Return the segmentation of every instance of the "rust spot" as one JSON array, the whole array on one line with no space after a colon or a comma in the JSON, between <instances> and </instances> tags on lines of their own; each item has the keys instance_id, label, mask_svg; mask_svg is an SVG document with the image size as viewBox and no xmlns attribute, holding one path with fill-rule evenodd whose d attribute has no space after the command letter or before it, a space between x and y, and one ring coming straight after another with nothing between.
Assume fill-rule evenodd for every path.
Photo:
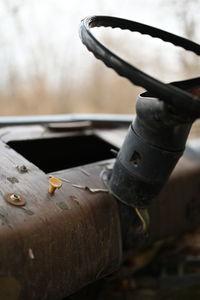
<instances>
[{"instance_id":1,"label":"rust spot","mask_svg":"<svg viewBox=\"0 0 200 300\"><path fill-rule=\"evenodd\" d=\"M64 202L57 202L56 204L60 209L64 210L68 210L69 209L68 205Z\"/></svg>"},{"instance_id":2,"label":"rust spot","mask_svg":"<svg viewBox=\"0 0 200 300\"><path fill-rule=\"evenodd\" d=\"M21 287L19 281L17 280L13 277L9 276L4 276L6 277L0 277L0 299L5 300L18 300L20 299L20 295Z\"/></svg>"},{"instance_id":3,"label":"rust spot","mask_svg":"<svg viewBox=\"0 0 200 300\"><path fill-rule=\"evenodd\" d=\"M17 178L13 177L7 177L7 180L12 183L12 184L17 183L19 182Z\"/></svg>"}]
</instances>

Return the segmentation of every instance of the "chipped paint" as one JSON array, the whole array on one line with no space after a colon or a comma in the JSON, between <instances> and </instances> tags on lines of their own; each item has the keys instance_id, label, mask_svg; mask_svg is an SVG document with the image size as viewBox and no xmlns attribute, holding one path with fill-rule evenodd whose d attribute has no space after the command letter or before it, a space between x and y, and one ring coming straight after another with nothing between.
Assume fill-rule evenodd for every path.
<instances>
[{"instance_id":1,"label":"chipped paint","mask_svg":"<svg viewBox=\"0 0 200 300\"><path fill-rule=\"evenodd\" d=\"M109 192L108 189L96 188L91 188L87 186L75 185L77 184L72 184L72 186L80 189L83 189L92 193L100 193L102 192L107 193Z\"/></svg>"},{"instance_id":2,"label":"chipped paint","mask_svg":"<svg viewBox=\"0 0 200 300\"><path fill-rule=\"evenodd\" d=\"M15 177L7 177L7 180L12 183L12 184L17 183L19 182L17 178Z\"/></svg>"}]
</instances>

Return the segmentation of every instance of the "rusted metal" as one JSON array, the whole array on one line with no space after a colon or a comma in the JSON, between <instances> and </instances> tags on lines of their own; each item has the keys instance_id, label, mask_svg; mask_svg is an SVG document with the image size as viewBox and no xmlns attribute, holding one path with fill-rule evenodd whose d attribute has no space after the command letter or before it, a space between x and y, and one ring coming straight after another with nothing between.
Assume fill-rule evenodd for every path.
<instances>
[{"instance_id":1,"label":"rusted metal","mask_svg":"<svg viewBox=\"0 0 200 300\"><path fill-rule=\"evenodd\" d=\"M200 223L200 165L197 161L185 156L183 156L180 160L167 183L162 190L159 196L153 202L149 209L150 219L149 240L152 241L163 239L168 236L175 236L191 230L197 227Z\"/></svg>"},{"instance_id":2,"label":"rusted metal","mask_svg":"<svg viewBox=\"0 0 200 300\"><path fill-rule=\"evenodd\" d=\"M63 184L62 189L57 190L52 198L48 193L48 179L50 174L46 174L29 161L12 149L7 147L4 142L0 141L0 160L1 168L0 179L2 184L0 194L3 201L0 202L0 256L2 260L0 271L0 282L8 282L4 287L2 294L0 288L0 299L7 299L2 296L11 289L13 281L16 299L60 299L75 292L85 285L111 273L118 268L122 259L122 246L124 251L123 257L143 246L166 237L177 235L192 229L200 224L199 191L200 165L194 160L185 156L181 159L166 185L157 199L154 200L149 208L150 224L148 230L144 237L142 230L138 233L138 226L141 226L141 221L132 208L124 219L119 217L121 208L116 199L109 194L100 175L105 169L112 167L114 160L100 161L92 164L51 173L51 175L62 180ZM3 199L8 192L13 190L14 185L16 195L23 195L27 200L26 206L17 208L6 203ZM25 165L29 171L24 173L19 172L15 165ZM18 181L13 184L10 180L6 180L10 177L15 177ZM33 127L30 127L30 140L33 136ZM9 143L9 135L1 137ZM34 138L38 138L41 131L35 132ZM18 139L23 136L18 127ZM23 129L27 138L29 128ZM112 145L112 134L109 141ZM9 134L12 139L13 134ZM114 136L118 133L115 131Z\"/></svg>"},{"instance_id":3,"label":"rusted metal","mask_svg":"<svg viewBox=\"0 0 200 300\"><path fill-rule=\"evenodd\" d=\"M143 230L141 230L141 222L140 218L136 216L133 209L129 209L124 204L119 204L119 209L121 220L123 244L125 252L137 252L141 247L166 238L176 236L195 229L200 223L200 201L199 203L200 195L200 164L195 160L184 155L180 160L166 184L159 195L159 196L154 199L148 208L149 218L149 223L147 232L144 234Z\"/></svg>"},{"instance_id":4,"label":"rusted metal","mask_svg":"<svg viewBox=\"0 0 200 300\"><path fill-rule=\"evenodd\" d=\"M32 199L28 207L32 207L33 215L31 216L21 212L21 216L16 221L16 216L10 215L7 219L9 226L1 226L0 237L1 241L0 248L0 255L9 259L2 265L1 275L9 272L14 278L18 278L21 288L20 299L39 299L44 295L48 295L49 299L60 299L64 296L70 294L85 285L113 271L120 263L120 232L116 200L107 193L92 193L88 190L84 190L73 186L74 181L78 185L103 188L103 184L98 175L106 165L95 164L83 168L91 175L91 179L83 173L77 177L78 168L54 173L54 176L65 178L69 181L55 195L55 201L45 198L44 186L40 191L38 202ZM199 182L200 168L197 164L187 158L183 158L159 197L149 209L150 217L150 225L148 236L141 242L147 244L165 237L179 234L193 228L199 224L200 219L191 222L187 215L187 209L192 200L190 196L199 193L193 189ZM134 234L126 237L134 240ZM16 239L19 234L21 243ZM141 245L135 243L135 249ZM26 223L21 222L25 217ZM34 286L40 287L35 291ZM134 220L134 214L132 210L132 217ZM14 264L9 264L11 259ZM10 225L13 229L9 230ZM61 207L63 202L65 206Z\"/></svg>"},{"instance_id":5,"label":"rusted metal","mask_svg":"<svg viewBox=\"0 0 200 300\"><path fill-rule=\"evenodd\" d=\"M4 180L4 174L17 177L19 182L15 184L15 193L19 195L23 194L27 201L26 207L16 208L1 200L0 205L0 255L1 259L0 282L8 277L17 282L20 292L15 294L16 299L60 299L76 291L82 287L112 272L118 268L121 260L121 235L117 204L114 198L103 192L95 193L72 186L72 183L101 189L105 187L99 176L103 166L97 164L83 168L86 172L82 172L77 168L51 174L70 181L63 183L62 189L57 190L53 197L48 194L48 176L13 150L7 148L0 140L0 150L2 155L0 156L1 170L0 178L2 183L0 194L2 198L14 186L11 182ZM19 173L15 166L17 162L18 165L26 165L30 170L26 173ZM0 299L10 299L1 297L13 287L8 283L0 294ZM87 174L91 174L90 178Z\"/></svg>"}]
</instances>

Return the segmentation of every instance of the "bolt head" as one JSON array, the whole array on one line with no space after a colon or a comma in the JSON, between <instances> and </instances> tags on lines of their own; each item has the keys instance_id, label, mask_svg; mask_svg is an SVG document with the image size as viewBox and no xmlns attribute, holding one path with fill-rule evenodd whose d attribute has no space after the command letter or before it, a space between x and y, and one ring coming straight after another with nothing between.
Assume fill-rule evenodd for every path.
<instances>
[{"instance_id":1,"label":"bolt head","mask_svg":"<svg viewBox=\"0 0 200 300\"><path fill-rule=\"evenodd\" d=\"M26 202L25 198L20 195L19 195L15 193L9 193L11 194L6 194L4 197L5 201L10 204L14 206L23 206L27 203Z\"/></svg>"}]
</instances>

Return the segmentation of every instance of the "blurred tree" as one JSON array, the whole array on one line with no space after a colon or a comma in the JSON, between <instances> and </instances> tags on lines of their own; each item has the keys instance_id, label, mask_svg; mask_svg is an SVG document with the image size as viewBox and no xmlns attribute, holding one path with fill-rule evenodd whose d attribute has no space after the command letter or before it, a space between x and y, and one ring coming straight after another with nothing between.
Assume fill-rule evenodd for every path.
<instances>
[{"instance_id":1,"label":"blurred tree","mask_svg":"<svg viewBox=\"0 0 200 300\"><path fill-rule=\"evenodd\" d=\"M198 43L199 41L199 18L200 4L200 0L184 0L180 1L176 0L171 0L171 5L173 5L174 10L179 22L181 31L183 36ZM191 53L187 52L183 51L185 52L180 52L180 60L182 68L183 73L188 77L192 76L199 76L200 63L200 59L197 58L197 56ZM167 3L169 3L168 0Z\"/></svg>"}]
</instances>

